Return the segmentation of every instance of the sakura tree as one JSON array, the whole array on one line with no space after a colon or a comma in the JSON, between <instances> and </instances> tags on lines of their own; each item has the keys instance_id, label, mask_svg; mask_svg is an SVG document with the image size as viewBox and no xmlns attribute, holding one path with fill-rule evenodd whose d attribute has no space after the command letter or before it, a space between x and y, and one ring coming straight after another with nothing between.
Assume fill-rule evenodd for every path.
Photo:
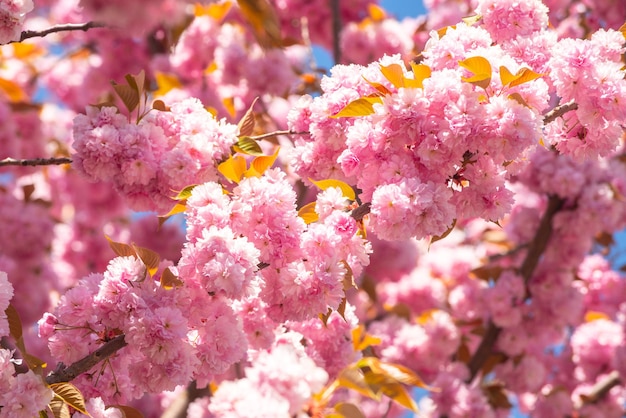
<instances>
[{"instance_id":1,"label":"sakura tree","mask_svg":"<svg viewBox=\"0 0 626 418\"><path fill-rule=\"evenodd\" d=\"M397 21L375 2L278 0L188 1L2 0L0 45L0 417L401 417L507 417L515 409L530 417L622 417L626 411L626 284L615 234L626 228L626 7L619 1L526 0L428 1L429 15ZM327 71L315 61L314 46L328 49L337 64Z\"/></svg>"}]
</instances>

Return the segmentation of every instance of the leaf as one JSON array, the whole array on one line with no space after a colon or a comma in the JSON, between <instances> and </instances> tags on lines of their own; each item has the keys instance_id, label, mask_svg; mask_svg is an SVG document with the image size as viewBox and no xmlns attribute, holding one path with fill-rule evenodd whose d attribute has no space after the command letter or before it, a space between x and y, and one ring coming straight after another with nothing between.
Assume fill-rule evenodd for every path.
<instances>
[{"instance_id":1,"label":"leaf","mask_svg":"<svg viewBox=\"0 0 626 418\"><path fill-rule=\"evenodd\" d=\"M606 314L602 312L596 311L589 311L585 313L584 321L587 322L591 322L602 319L610 320L610 317Z\"/></svg>"},{"instance_id":2,"label":"leaf","mask_svg":"<svg viewBox=\"0 0 626 418\"><path fill-rule=\"evenodd\" d=\"M153 104L152 105L152 109L159 111L165 112L170 111L170 108L166 106L166 104L161 100L154 100Z\"/></svg>"},{"instance_id":3,"label":"leaf","mask_svg":"<svg viewBox=\"0 0 626 418\"><path fill-rule=\"evenodd\" d=\"M526 107L530 107L528 104L519 93L515 92L515 93L508 95L508 99L514 100L520 104Z\"/></svg>"},{"instance_id":4,"label":"leaf","mask_svg":"<svg viewBox=\"0 0 626 418\"><path fill-rule=\"evenodd\" d=\"M184 203L176 203L174 207L166 214L161 216L158 216L159 224L159 228L171 217L175 215L180 213L184 213L186 210L186 202L182 202Z\"/></svg>"},{"instance_id":5,"label":"leaf","mask_svg":"<svg viewBox=\"0 0 626 418\"><path fill-rule=\"evenodd\" d=\"M340 261L344 266L346 270L346 273L343 279L343 290L346 291L353 288L358 290L358 286L356 284L353 271L349 264L344 260Z\"/></svg>"},{"instance_id":6,"label":"leaf","mask_svg":"<svg viewBox=\"0 0 626 418\"><path fill-rule=\"evenodd\" d=\"M365 326L362 324L358 324L360 325L352 330L352 338L354 351L358 352L362 351L371 346L378 345L383 341L379 338L371 335L365 332Z\"/></svg>"},{"instance_id":7,"label":"leaf","mask_svg":"<svg viewBox=\"0 0 626 418\"><path fill-rule=\"evenodd\" d=\"M405 85L404 69L399 63L394 63L387 66L380 66L380 69L383 75L394 87L399 88L404 87Z\"/></svg>"},{"instance_id":8,"label":"leaf","mask_svg":"<svg viewBox=\"0 0 626 418\"><path fill-rule=\"evenodd\" d=\"M246 137L252 135L255 125L255 118L253 113L253 109L258 100L257 96L253 101L250 107L240 121L239 120L238 127L239 132L238 136L242 137Z\"/></svg>"},{"instance_id":9,"label":"leaf","mask_svg":"<svg viewBox=\"0 0 626 418\"><path fill-rule=\"evenodd\" d=\"M450 25L437 30L436 32L437 32L439 39L441 39L447 33L448 29L456 29L456 25Z\"/></svg>"},{"instance_id":10,"label":"leaf","mask_svg":"<svg viewBox=\"0 0 626 418\"><path fill-rule=\"evenodd\" d=\"M345 311L347 304L347 300L345 296L344 296L338 306L336 311L344 320L345 322Z\"/></svg>"},{"instance_id":11,"label":"leaf","mask_svg":"<svg viewBox=\"0 0 626 418\"><path fill-rule=\"evenodd\" d=\"M522 84L528 82L532 81L538 78L542 77L542 74L537 73L528 68L521 68L514 76L506 67L502 66L500 68L500 76L503 86L514 87Z\"/></svg>"},{"instance_id":12,"label":"leaf","mask_svg":"<svg viewBox=\"0 0 626 418\"><path fill-rule=\"evenodd\" d=\"M478 86L485 89L489 86L491 79L492 72L490 63L486 58L479 56L471 57L459 62L459 65L474 74L472 77L463 77L462 80Z\"/></svg>"},{"instance_id":13,"label":"leaf","mask_svg":"<svg viewBox=\"0 0 626 418\"><path fill-rule=\"evenodd\" d=\"M177 193L177 194L174 198L174 200L180 201L184 201L191 197L193 189L197 186L197 184L193 184L187 186Z\"/></svg>"},{"instance_id":14,"label":"leaf","mask_svg":"<svg viewBox=\"0 0 626 418\"><path fill-rule=\"evenodd\" d=\"M42 375L44 370L47 366L47 362L41 359L26 352L23 342L20 349L23 358L28 366L28 368L36 374Z\"/></svg>"},{"instance_id":15,"label":"leaf","mask_svg":"<svg viewBox=\"0 0 626 418\"><path fill-rule=\"evenodd\" d=\"M246 161L243 156L238 155L233 157L232 154L227 160L223 162L218 165L218 171L227 179L232 182L236 183L240 182L247 167Z\"/></svg>"},{"instance_id":16,"label":"leaf","mask_svg":"<svg viewBox=\"0 0 626 418\"><path fill-rule=\"evenodd\" d=\"M280 23L272 5L266 0L237 0L244 19L250 24L253 34L259 43L263 48L276 47L282 46L282 40L280 27Z\"/></svg>"},{"instance_id":17,"label":"leaf","mask_svg":"<svg viewBox=\"0 0 626 418\"><path fill-rule=\"evenodd\" d=\"M70 418L70 414L68 405L59 397L55 397L48 405L52 413L55 418Z\"/></svg>"},{"instance_id":18,"label":"leaf","mask_svg":"<svg viewBox=\"0 0 626 418\"><path fill-rule=\"evenodd\" d=\"M114 253L118 256L124 257L131 256L136 256L136 253L132 246L122 243L113 241L109 236L105 235L105 237Z\"/></svg>"},{"instance_id":19,"label":"leaf","mask_svg":"<svg viewBox=\"0 0 626 418\"><path fill-rule=\"evenodd\" d=\"M155 252L151 250L146 248L133 245L132 248L134 249L137 256L143 263L146 267L150 277L154 276L158 270L160 262L160 256Z\"/></svg>"},{"instance_id":20,"label":"leaf","mask_svg":"<svg viewBox=\"0 0 626 418\"><path fill-rule=\"evenodd\" d=\"M338 412L340 417L349 418L366 418L362 411L355 405L351 403L340 402L333 407Z\"/></svg>"},{"instance_id":21,"label":"leaf","mask_svg":"<svg viewBox=\"0 0 626 418\"><path fill-rule=\"evenodd\" d=\"M75 386L68 382L64 382L60 383L54 383L49 386L53 391L57 397L61 399L65 404L82 413L86 415L90 415L89 414L86 409L84 399L81 393Z\"/></svg>"},{"instance_id":22,"label":"leaf","mask_svg":"<svg viewBox=\"0 0 626 418\"><path fill-rule=\"evenodd\" d=\"M341 189L343 196L352 201L356 199L355 193L351 186L344 182L337 180L330 179L315 181L309 178L310 181L322 190L325 190L332 187L337 187Z\"/></svg>"},{"instance_id":23,"label":"leaf","mask_svg":"<svg viewBox=\"0 0 626 418\"><path fill-rule=\"evenodd\" d=\"M410 395L405 387L398 383L394 384L384 384L381 389L383 393L397 403L414 412L418 412L418 408L415 402Z\"/></svg>"},{"instance_id":24,"label":"leaf","mask_svg":"<svg viewBox=\"0 0 626 418\"><path fill-rule=\"evenodd\" d=\"M443 234L436 236L432 237L429 244L429 249L432 244L445 238L453 231L456 225L457 220L455 219L454 219L451 225Z\"/></svg>"},{"instance_id":25,"label":"leaf","mask_svg":"<svg viewBox=\"0 0 626 418\"><path fill-rule=\"evenodd\" d=\"M28 98L27 94L24 91L18 84L10 80L5 79L0 77L0 88L5 94L10 102L22 102L27 100Z\"/></svg>"},{"instance_id":26,"label":"leaf","mask_svg":"<svg viewBox=\"0 0 626 418\"><path fill-rule=\"evenodd\" d=\"M381 7L373 3L369 3L371 4L368 4L368 13L370 18L375 22L380 22L386 19L386 14L385 10Z\"/></svg>"},{"instance_id":27,"label":"leaf","mask_svg":"<svg viewBox=\"0 0 626 418\"><path fill-rule=\"evenodd\" d=\"M143 414L138 410L132 407L124 405L113 405L115 406L110 406L105 409L108 409L112 407L117 409L121 411L123 415L123 418L144 418Z\"/></svg>"},{"instance_id":28,"label":"leaf","mask_svg":"<svg viewBox=\"0 0 626 418\"><path fill-rule=\"evenodd\" d=\"M163 288L169 290L173 288L183 286L184 282L180 280L178 276L174 275L174 274L168 266L163 272L160 279L160 283Z\"/></svg>"},{"instance_id":29,"label":"leaf","mask_svg":"<svg viewBox=\"0 0 626 418\"><path fill-rule=\"evenodd\" d=\"M8 320L10 336L16 341L22 340L23 332L21 320L17 311L13 305L9 304L5 311Z\"/></svg>"},{"instance_id":30,"label":"leaf","mask_svg":"<svg viewBox=\"0 0 626 418\"><path fill-rule=\"evenodd\" d=\"M177 75L175 74L159 72L155 72L155 76L157 87L157 89L154 93L155 96L164 96L170 91L177 88L181 88L183 86Z\"/></svg>"},{"instance_id":31,"label":"leaf","mask_svg":"<svg viewBox=\"0 0 626 418\"><path fill-rule=\"evenodd\" d=\"M272 167L278 156L279 151L281 147L276 147L274 154L270 156L258 156L252 161L249 173L246 173L246 177L257 176L261 176L268 169Z\"/></svg>"},{"instance_id":32,"label":"leaf","mask_svg":"<svg viewBox=\"0 0 626 418\"><path fill-rule=\"evenodd\" d=\"M235 100L231 97L227 97L222 99L222 103L225 109L229 114L232 118L236 115L236 111L234 101Z\"/></svg>"},{"instance_id":33,"label":"leaf","mask_svg":"<svg viewBox=\"0 0 626 418\"><path fill-rule=\"evenodd\" d=\"M238 142L234 146L235 151L244 154L249 155L253 155L258 156L263 155L263 151L257 141L252 138L248 136L243 136L238 139Z\"/></svg>"},{"instance_id":34,"label":"leaf","mask_svg":"<svg viewBox=\"0 0 626 418\"><path fill-rule=\"evenodd\" d=\"M331 118L350 117L356 117L367 116L375 113L373 106L374 103L382 103L382 98L375 96L377 97L363 97L355 100L349 103L336 114L330 116Z\"/></svg>"},{"instance_id":35,"label":"leaf","mask_svg":"<svg viewBox=\"0 0 626 418\"><path fill-rule=\"evenodd\" d=\"M343 369L340 373L337 379L339 386L357 391L359 393L369 398L379 401L381 397L379 393L373 391L370 386L365 380L365 378L360 368L356 364L352 364Z\"/></svg>"},{"instance_id":36,"label":"leaf","mask_svg":"<svg viewBox=\"0 0 626 418\"><path fill-rule=\"evenodd\" d=\"M411 61L411 66L414 77L413 79L405 79L405 83L406 87L413 88L423 88L423 81L431 76L431 69L427 65L421 64L417 64Z\"/></svg>"},{"instance_id":37,"label":"leaf","mask_svg":"<svg viewBox=\"0 0 626 418\"><path fill-rule=\"evenodd\" d=\"M626 22L617 30L622 34L625 39L626 39Z\"/></svg>"},{"instance_id":38,"label":"leaf","mask_svg":"<svg viewBox=\"0 0 626 418\"><path fill-rule=\"evenodd\" d=\"M137 107L140 101L140 97L137 91L130 86L121 84L116 84L113 82L113 88L117 95L118 95L129 112L133 112Z\"/></svg>"},{"instance_id":39,"label":"leaf","mask_svg":"<svg viewBox=\"0 0 626 418\"><path fill-rule=\"evenodd\" d=\"M509 409L513 406L508 399L505 389L504 385L500 382L487 382L482 388L483 392L486 396L490 405L498 409Z\"/></svg>"},{"instance_id":40,"label":"leaf","mask_svg":"<svg viewBox=\"0 0 626 418\"><path fill-rule=\"evenodd\" d=\"M366 77L362 76L365 81L371 86L377 90L378 92L384 96L389 95L393 94L392 93L387 87L380 83L369 81Z\"/></svg>"},{"instance_id":41,"label":"leaf","mask_svg":"<svg viewBox=\"0 0 626 418\"><path fill-rule=\"evenodd\" d=\"M25 60L29 58L33 58L44 54L44 49L37 45L36 44L20 42L12 43L13 49L13 57L21 60Z\"/></svg>"},{"instance_id":42,"label":"leaf","mask_svg":"<svg viewBox=\"0 0 626 418\"><path fill-rule=\"evenodd\" d=\"M432 388L423 382L423 380L407 367L397 364L384 362L378 358L374 357L365 357L357 362L358 366L362 368L367 368L371 370L371 372L384 377L385 382L395 382L431 390Z\"/></svg>"},{"instance_id":43,"label":"leaf","mask_svg":"<svg viewBox=\"0 0 626 418\"><path fill-rule=\"evenodd\" d=\"M330 307L329 307L326 313L321 313L318 315L319 317L322 321L325 327L327 324L327 322L329 318L333 311Z\"/></svg>"},{"instance_id":44,"label":"leaf","mask_svg":"<svg viewBox=\"0 0 626 418\"><path fill-rule=\"evenodd\" d=\"M196 17L205 16L209 16L218 22L222 20L230 10L232 6L232 1L224 1L226 2L205 5L199 4L201 3L196 3L194 7L194 14Z\"/></svg>"},{"instance_id":45,"label":"leaf","mask_svg":"<svg viewBox=\"0 0 626 418\"><path fill-rule=\"evenodd\" d=\"M501 266L493 265L489 265L482 266L474 269L470 271L470 277L480 279L486 281L492 280L497 280L505 269Z\"/></svg>"},{"instance_id":46,"label":"leaf","mask_svg":"<svg viewBox=\"0 0 626 418\"><path fill-rule=\"evenodd\" d=\"M482 15L477 15L479 14L475 15L462 18L461 20L468 26L472 26L476 23L482 19Z\"/></svg>"},{"instance_id":47,"label":"leaf","mask_svg":"<svg viewBox=\"0 0 626 418\"><path fill-rule=\"evenodd\" d=\"M319 215L315 211L316 202L310 202L299 209L298 216L302 218L307 225L319 221Z\"/></svg>"}]
</instances>

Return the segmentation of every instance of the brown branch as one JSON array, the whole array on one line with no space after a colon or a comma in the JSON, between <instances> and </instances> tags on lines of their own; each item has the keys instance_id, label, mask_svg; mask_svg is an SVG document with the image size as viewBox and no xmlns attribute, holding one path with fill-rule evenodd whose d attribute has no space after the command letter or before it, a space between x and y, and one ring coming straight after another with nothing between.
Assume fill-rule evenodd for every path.
<instances>
[{"instance_id":1,"label":"brown branch","mask_svg":"<svg viewBox=\"0 0 626 418\"><path fill-rule=\"evenodd\" d=\"M358 221L362 220L364 216L370 213L371 209L371 203L368 202L356 208L351 212L351 216L357 221Z\"/></svg>"},{"instance_id":2,"label":"brown branch","mask_svg":"<svg viewBox=\"0 0 626 418\"><path fill-rule=\"evenodd\" d=\"M341 59L340 36L341 26L342 26L340 9L339 0L329 0L329 5L331 10L332 20L332 33L333 53L333 57L335 64L340 64Z\"/></svg>"},{"instance_id":3,"label":"brown branch","mask_svg":"<svg viewBox=\"0 0 626 418\"><path fill-rule=\"evenodd\" d=\"M59 158L46 158L24 159L20 159L6 158L0 161L0 166L31 166L54 165L71 164L73 159L65 157L61 157Z\"/></svg>"},{"instance_id":4,"label":"brown branch","mask_svg":"<svg viewBox=\"0 0 626 418\"><path fill-rule=\"evenodd\" d=\"M552 221L556 213L561 209L564 202L562 199L556 196L549 196L548 203L546 209L543 215L535 235L528 246L528 251L519 269L519 273L527 284L536 268L542 254L546 248L553 230L552 225ZM470 374L467 382L471 382L476 376L492 353L496 342L501 330L491 321L489 321L486 332L476 351L468 363L468 367Z\"/></svg>"},{"instance_id":5,"label":"brown branch","mask_svg":"<svg viewBox=\"0 0 626 418\"><path fill-rule=\"evenodd\" d=\"M81 374L88 371L97 364L109 358L122 348L127 345L124 335L119 335L106 343L92 353L70 365L66 367L62 364L54 371L49 374L46 378L46 383L49 384L65 382L69 382L71 381Z\"/></svg>"},{"instance_id":6,"label":"brown branch","mask_svg":"<svg viewBox=\"0 0 626 418\"><path fill-rule=\"evenodd\" d=\"M543 121L545 125L553 121L562 116L566 113L570 111L578 109L578 104L572 101L565 104L558 106L550 111L545 115Z\"/></svg>"},{"instance_id":7,"label":"brown branch","mask_svg":"<svg viewBox=\"0 0 626 418\"><path fill-rule=\"evenodd\" d=\"M289 130L278 130L280 131L275 131L259 135L254 136L250 136L250 138L256 141L262 140L268 138L281 135L310 135L310 133L306 131L302 132L300 132Z\"/></svg>"},{"instance_id":8,"label":"brown branch","mask_svg":"<svg viewBox=\"0 0 626 418\"><path fill-rule=\"evenodd\" d=\"M44 30L38 31L27 30L22 32L20 38L17 42L21 42L27 39L31 38L40 37L44 37L50 34L54 33L70 31L86 31L93 28L101 28L106 26L102 23L90 21L86 23L80 24L63 24L54 26Z\"/></svg>"},{"instance_id":9,"label":"brown branch","mask_svg":"<svg viewBox=\"0 0 626 418\"><path fill-rule=\"evenodd\" d=\"M602 399L612 388L621 384L622 384L619 372L613 371L607 376L602 380L597 383L592 387L590 392L586 395L581 395L581 400L586 404L595 403Z\"/></svg>"}]
</instances>

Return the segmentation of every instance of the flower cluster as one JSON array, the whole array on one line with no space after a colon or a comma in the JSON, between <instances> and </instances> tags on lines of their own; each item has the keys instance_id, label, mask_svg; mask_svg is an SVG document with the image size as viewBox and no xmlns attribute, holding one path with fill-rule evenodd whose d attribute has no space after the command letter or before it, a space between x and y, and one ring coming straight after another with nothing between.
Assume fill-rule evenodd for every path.
<instances>
[{"instance_id":1,"label":"flower cluster","mask_svg":"<svg viewBox=\"0 0 626 418\"><path fill-rule=\"evenodd\" d=\"M171 105L171 111L150 113L137 124L132 123L113 107L104 107L100 109L89 107L86 115L77 115L73 127L74 167L92 181L112 181L118 191L125 196L130 206L136 210L149 210L165 213L174 205L171 197L175 190L181 190L189 184L197 184L217 179L217 162L229 155L231 146L237 141L237 126L216 120L197 99L187 99Z\"/></svg>"},{"instance_id":2,"label":"flower cluster","mask_svg":"<svg viewBox=\"0 0 626 418\"><path fill-rule=\"evenodd\" d=\"M32 0L2 0L0 3L0 44L4 44L10 42L19 40L26 13L32 11L34 6Z\"/></svg>"}]
</instances>

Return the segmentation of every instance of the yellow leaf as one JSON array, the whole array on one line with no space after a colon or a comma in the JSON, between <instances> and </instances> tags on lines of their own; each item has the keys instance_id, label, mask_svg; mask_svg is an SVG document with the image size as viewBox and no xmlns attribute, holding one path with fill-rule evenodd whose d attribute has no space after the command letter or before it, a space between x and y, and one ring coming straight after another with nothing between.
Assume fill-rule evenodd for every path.
<instances>
[{"instance_id":1,"label":"yellow leaf","mask_svg":"<svg viewBox=\"0 0 626 418\"><path fill-rule=\"evenodd\" d=\"M197 3L195 4L194 9L194 14L196 17L205 16L209 16L218 22L222 20L230 10L232 6L232 1L226 1L222 3L217 3L206 5L207 6Z\"/></svg>"},{"instance_id":2,"label":"yellow leaf","mask_svg":"<svg viewBox=\"0 0 626 418\"><path fill-rule=\"evenodd\" d=\"M231 97L227 97L222 99L222 103L224 107L231 117L233 117L236 115L236 111L234 101L235 100Z\"/></svg>"},{"instance_id":3,"label":"yellow leaf","mask_svg":"<svg viewBox=\"0 0 626 418\"><path fill-rule=\"evenodd\" d=\"M354 351L357 352L362 351L368 347L374 345L378 345L383 341L379 338L366 333L364 325L361 324L357 328L352 329L352 336Z\"/></svg>"},{"instance_id":4,"label":"yellow leaf","mask_svg":"<svg viewBox=\"0 0 626 418\"><path fill-rule=\"evenodd\" d=\"M513 87L536 79L542 76L542 74L536 73L528 68L521 68L514 76L506 67L502 66L500 68L500 76L503 86Z\"/></svg>"},{"instance_id":5,"label":"yellow leaf","mask_svg":"<svg viewBox=\"0 0 626 418\"><path fill-rule=\"evenodd\" d=\"M12 81L0 77L0 89L5 93L7 97L10 102L19 102L26 101L28 97L26 93L22 89L19 85Z\"/></svg>"},{"instance_id":6,"label":"yellow leaf","mask_svg":"<svg viewBox=\"0 0 626 418\"><path fill-rule=\"evenodd\" d=\"M186 202L183 201L183 203L176 203L174 207L166 214L161 216L158 216L159 224L159 228L172 216L180 213L184 213L186 210Z\"/></svg>"},{"instance_id":7,"label":"yellow leaf","mask_svg":"<svg viewBox=\"0 0 626 418\"><path fill-rule=\"evenodd\" d=\"M365 377L359 368L354 364L349 366L348 366L341 371L337 379L339 386L357 391L359 393L369 398L379 401L381 398L381 394L373 391L369 384L365 381Z\"/></svg>"},{"instance_id":8,"label":"yellow leaf","mask_svg":"<svg viewBox=\"0 0 626 418\"><path fill-rule=\"evenodd\" d=\"M52 401L48 405L48 406L52 412L54 418L70 418L69 408L65 402L59 397L54 397Z\"/></svg>"},{"instance_id":9,"label":"yellow leaf","mask_svg":"<svg viewBox=\"0 0 626 418\"><path fill-rule=\"evenodd\" d=\"M352 201L356 199L355 193L351 186L344 182L337 180L330 179L315 181L309 178L309 180L322 190L325 190L332 187L337 187L341 189L343 196Z\"/></svg>"},{"instance_id":10,"label":"yellow leaf","mask_svg":"<svg viewBox=\"0 0 626 418\"><path fill-rule=\"evenodd\" d=\"M622 34L625 39L626 39L626 22L617 30Z\"/></svg>"},{"instance_id":11,"label":"yellow leaf","mask_svg":"<svg viewBox=\"0 0 626 418\"><path fill-rule=\"evenodd\" d=\"M398 383L389 383L382 386L381 389L383 393L397 403L414 412L418 412L417 406L415 402L412 398L407 391L405 387Z\"/></svg>"},{"instance_id":12,"label":"yellow leaf","mask_svg":"<svg viewBox=\"0 0 626 418\"><path fill-rule=\"evenodd\" d=\"M411 61L411 66L414 77L413 79L405 79L405 83L406 87L415 88L423 88L423 81L431 76L431 69L427 65L421 64L417 64Z\"/></svg>"},{"instance_id":13,"label":"yellow leaf","mask_svg":"<svg viewBox=\"0 0 626 418\"><path fill-rule=\"evenodd\" d=\"M278 47L282 46L282 40L279 20L271 4L266 0L237 0L244 19L250 24L253 34L261 46L265 48L272 47Z\"/></svg>"},{"instance_id":14,"label":"yellow leaf","mask_svg":"<svg viewBox=\"0 0 626 418\"><path fill-rule=\"evenodd\" d=\"M437 33L440 39L447 33L448 29L456 29L456 25L450 25L452 26L447 26L437 30Z\"/></svg>"},{"instance_id":15,"label":"yellow leaf","mask_svg":"<svg viewBox=\"0 0 626 418\"><path fill-rule=\"evenodd\" d=\"M610 320L610 317L606 314L602 312L594 311L589 311L585 314L584 318L585 322L590 322L602 319Z\"/></svg>"},{"instance_id":16,"label":"yellow leaf","mask_svg":"<svg viewBox=\"0 0 626 418\"><path fill-rule=\"evenodd\" d=\"M384 96L393 94L392 93L392 92L383 85L379 83L369 81L366 77L362 76L365 81L373 87L381 94Z\"/></svg>"},{"instance_id":17,"label":"yellow leaf","mask_svg":"<svg viewBox=\"0 0 626 418\"><path fill-rule=\"evenodd\" d=\"M154 93L155 96L163 96L170 91L176 88L181 88L182 84L177 75L160 72L156 72L155 76L157 87L157 89Z\"/></svg>"},{"instance_id":18,"label":"yellow leaf","mask_svg":"<svg viewBox=\"0 0 626 418\"><path fill-rule=\"evenodd\" d=\"M459 65L474 74L472 77L462 77L463 81L465 81L485 89L490 85L492 71L490 63L486 58L479 56L471 57L463 61L459 61Z\"/></svg>"},{"instance_id":19,"label":"yellow leaf","mask_svg":"<svg viewBox=\"0 0 626 418\"><path fill-rule=\"evenodd\" d=\"M515 93L508 95L508 99L514 100L520 104L526 107L530 107L529 105L519 93L515 92Z\"/></svg>"},{"instance_id":20,"label":"yellow leaf","mask_svg":"<svg viewBox=\"0 0 626 418\"><path fill-rule=\"evenodd\" d=\"M251 164L250 169L246 173L246 177L257 176L261 176L268 169L272 167L278 156L279 151L281 147L276 147L274 154L270 156L259 156L254 159Z\"/></svg>"},{"instance_id":21,"label":"yellow leaf","mask_svg":"<svg viewBox=\"0 0 626 418\"><path fill-rule=\"evenodd\" d=\"M142 247L134 245L133 244L133 248L137 256L143 263L145 265L150 277L154 276L158 270L160 262L160 256L155 252L149 249Z\"/></svg>"},{"instance_id":22,"label":"yellow leaf","mask_svg":"<svg viewBox=\"0 0 626 418\"><path fill-rule=\"evenodd\" d=\"M22 60L33 57L42 55L44 51L43 49L35 44L29 43L17 42L19 43L13 43L13 56L18 59Z\"/></svg>"},{"instance_id":23,"label":"yellow leaf","mask_svg":"<svg viewBox=\"0 0 626 418\"><path fill-rule=\"evenodd\" d=\"M482 15L472 15L474 16L469 16L461 19L466 25L471 26L472 26L480 20L482 19Z\"/></svg>"},{"instance_id":24,"label":"yellow leaf","mask_svg":"<svg viewBox=\"0 0 626 418\"><path fill-rule=\"evenodd\" d=\"M168 267L163 272L161 276L160 281L162 287L169 290L173 288L182 286L185 283L179 279Z\"/></svg>"},{"instance_id":25,"label":"yellow leaf","mask_svg":"<svg viewBox=\"0 0 626 418\"><path fill-rule=\"evenodd\" d=\"M56 397L60 398L63 402L63 403L84 414L89 416L89 414L86 410L84 399L81 393L75 386L70 383L66 382L56 383L49 386L52 390Z\"/></svg>"},{"instance_id":26,"label":"yellow leaf","mask_svg":"<svg viewBox=\"0 0 626 418\"><path fill-rule=\"evenodd\" d=\"M371 2L368 6L368 10L370 18L375 22L379 22L382 21L386 19L386 13L384 9L377 5Z\"/></svg>"},{"instance_id":27,"label":"yellow leaf","mask_svg":"<svg viewBox=\"0 0 626 418\"><path fill-rule=\"evenodd\" d=\"M330 116L331 118L350 117L354 117L367 116L374 113L373 103L382 103L382 99L379 97L363 97L353 101L349 103L335 115Z\"/></svg>"},{"instance_id":28,"label":"yellow leaf","mask_svg":"<svg viewBox=\"0 0 626 418\"><path fill-rule=\"evenodd\" d=\"M381 72L389 82L391 82L394 87L399 88L404 87L404 79L405 81L404 72L404 68L400 64L394 63L387 66L380 66Z\"/></svg>"},{"instance_id":29,"label":"yellow leaf","mask_svg":"<svg viewBox=\"0 0 626 418\"><path fill-rule=\"evenodd\" d=\"M231 156L225 161L218 165L218 171L227 179L232 182L238 183L240 182L247 167L244 157L238 155L234 157Z\"/></svg>"},{"instance_id":30,"label":"yellow leaf","mask_svg":"<svg viewBox=\"0 0 626 418\"><path fill-rule=\"evenodd\" d=\"M319 220L319 215L315 211L316 202L312 202L307 204L300 208L298 212L298 216L302 218L306 224L310 224L315 222Z\"/></svg>"}]
</instances>

